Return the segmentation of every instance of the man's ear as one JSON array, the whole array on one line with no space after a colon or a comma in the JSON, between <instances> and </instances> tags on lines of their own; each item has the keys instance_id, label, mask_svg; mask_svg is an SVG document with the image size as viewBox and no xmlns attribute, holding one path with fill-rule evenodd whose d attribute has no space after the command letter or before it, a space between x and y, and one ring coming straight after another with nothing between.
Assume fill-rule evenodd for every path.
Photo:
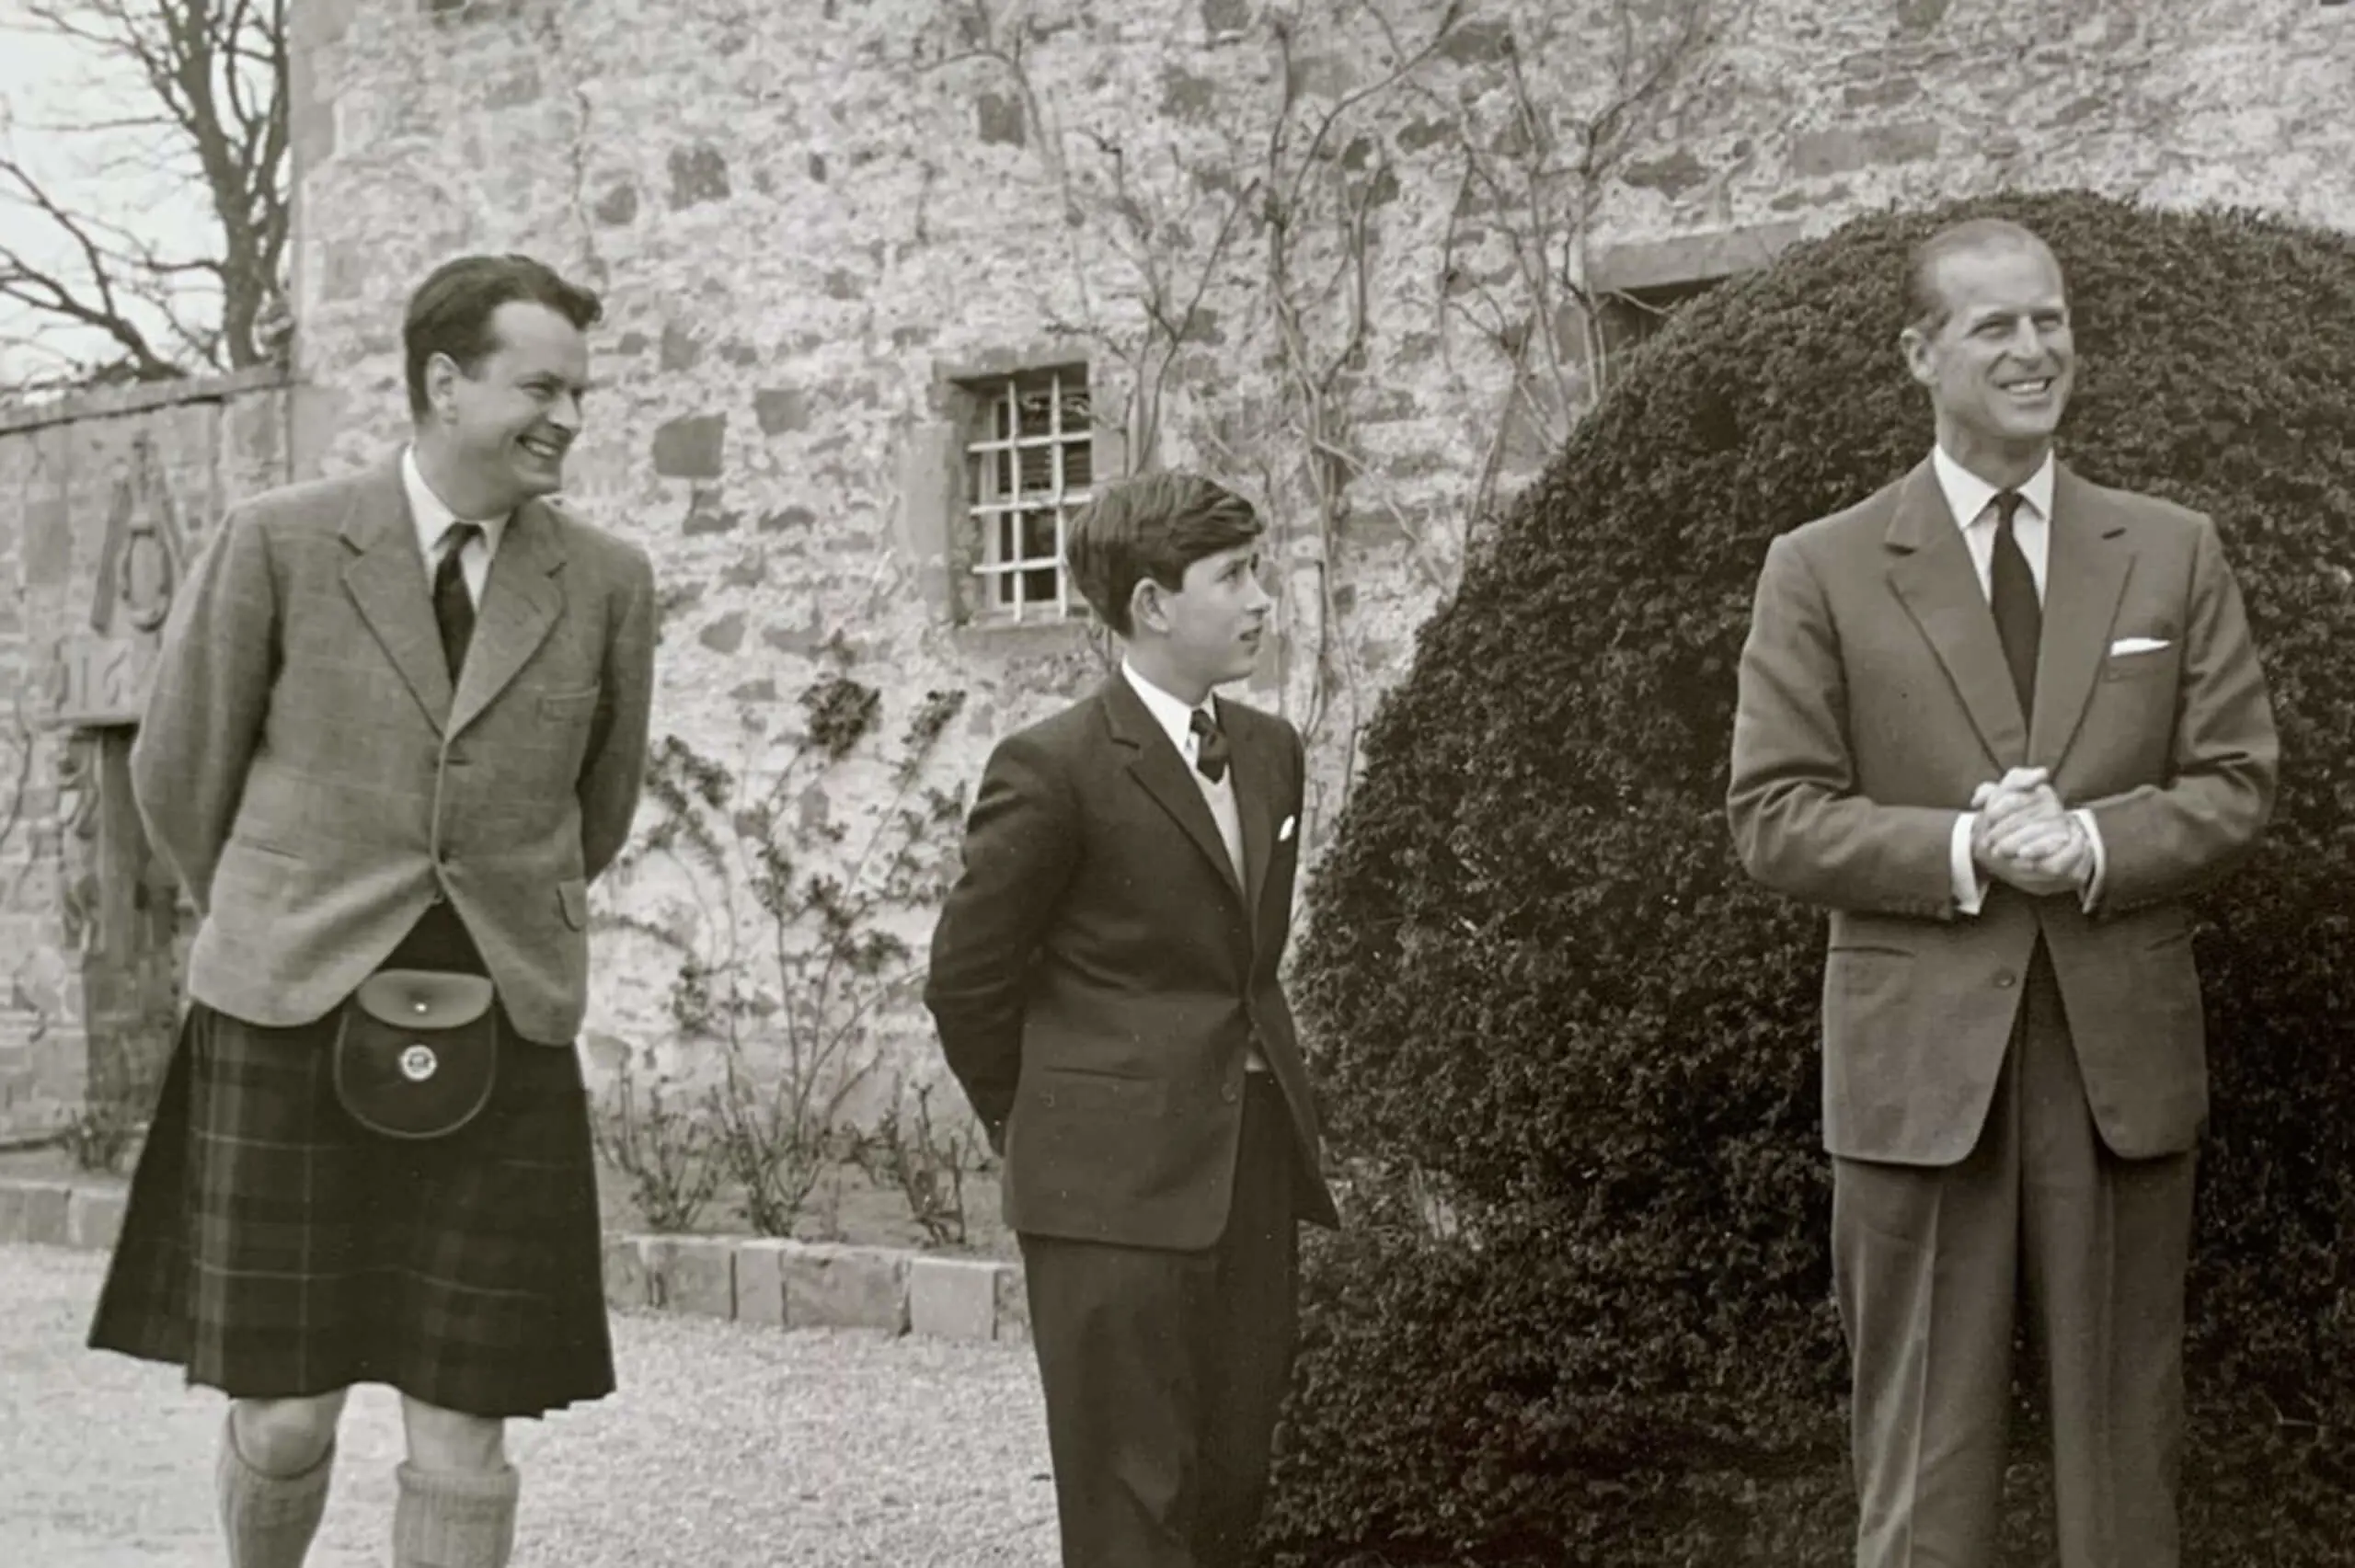
<instances>
[{"instance_id":1,"label":"man's ear","mask_svg":"<svg viewBox=\"0 0 2355 1568\"><path fill-rule=\"evenodd\" d=\"M437 352L429 357L424 374L425 391L429 408L437 414L446 415L453 387L463 372L453 357L446 353Z\"/></svg>"},{"instance_id":2,"label":"man's ear","mask_svg":"<svg viewBox=\"0 0 2355 1568\"><path fill-rule=\"evenodd\" d=\"M1908 326L1900 333L1899 345L1910 373L1916 382L1926 386L1936 382L1936 369L1932 361L1932 342L1929 335L1917 326Z\"/></svg>"},{"instance_id":3,"label":"man's ear","mask_svg":"<svg viewBox=\"0 0 2355 1568\"><path fill-rule=\"evenodd\" d=\"M1150 574L1140 575L1130 594L1129 607L1132 624L1135 629L1149 629L1157 633L1165 632L1169 628L1165 591Z\"/></svg>"}]
</instances>

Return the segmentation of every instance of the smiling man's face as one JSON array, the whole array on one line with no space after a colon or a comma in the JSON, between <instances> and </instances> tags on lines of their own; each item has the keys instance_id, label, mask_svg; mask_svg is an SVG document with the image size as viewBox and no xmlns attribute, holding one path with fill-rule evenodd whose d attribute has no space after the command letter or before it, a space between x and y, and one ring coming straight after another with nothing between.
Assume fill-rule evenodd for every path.
<instances>
[{"instance_id":1,"label":"smiling man's face","mask_svg":"<svg viewBox=\"0 0 2355 1568\"><path fill-rule=\"evenodd\" d=\"M1947 314L1935 326L1910 326L1901 338L1911 372L1930 391L1940 444L1955 461L1993 482L2034 469L2049 446L2074 384L2074 353L2063 282L2056 259L2039 243L1999 240L1940 258L1935 274Z\"/></svg>"},{"instance_id":2,"label":"smiling man's face","mask_svg":"<svg viewBox=\"0 0 2355 1568\"><path fill-rule=\"evenodd\" d=\"M588 389L588 351L585 335L561 314L537 302L516 300L500 305L489 321L494 348L469 370L441 361L430 377L446 424L450 453L463 469L465 487L502 511L521 501L561 489L564 457L581 427L581 401Z\"/></svg>"}]
</instances>

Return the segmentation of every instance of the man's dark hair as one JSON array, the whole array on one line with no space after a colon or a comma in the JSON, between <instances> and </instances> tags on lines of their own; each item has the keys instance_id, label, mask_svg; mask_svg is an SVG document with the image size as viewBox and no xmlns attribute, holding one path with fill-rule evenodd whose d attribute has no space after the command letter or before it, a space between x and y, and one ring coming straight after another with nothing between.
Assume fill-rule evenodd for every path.
<instances>
[{"instance_id":1,"label":"man's dark hair","mask_svg":"<svg viewBox=\"0 0 2355 1568\"><path fill-rule=\"evenodd\" d=\"M1938 280L1938 266L1948 257L1982 249L2017 247L2052 254L2041 237L2024 225L2001 218L1973 218L1945 226L1912 247L1907 256L1904 286L1904 325L1926 334L1936 332L1945 323L1950 310Z\"/></svg>"},{"instance_id":2,"label":"man's dark hair","mask_svg":"<svg viewBox=\"0 0 2355 1568\"><path fill-rule=\"evenodd\" d=\"M408 302L403 327L406 377L412 415L421 419L429 410L425 369L434 354L446 354L468 373L497 347L490 322L500 305L521 300L546 305L583 332L603 318L603 304L596 292L569 281L532 257L469 255L442 264L419 286Z\"/></svg>"},{"instance_id":3,"label":"man's dark hair","mask_svg":"<svg viewBox=\"0 0 2355 1568\"><path fill-rule=\"evenodd\" d=\"M1148 576L1170 592L1181 589L1186 569L1199 559L1253 541L1263 533L1263 525L1250 502L1205 476L1178 472L1156 472L1112 483L1101 488L1069 526L1065 559L1077 587L1099 618L1123 637L1132 635L1131 600L1137 583Z\"/></svg>"}]
</instances>

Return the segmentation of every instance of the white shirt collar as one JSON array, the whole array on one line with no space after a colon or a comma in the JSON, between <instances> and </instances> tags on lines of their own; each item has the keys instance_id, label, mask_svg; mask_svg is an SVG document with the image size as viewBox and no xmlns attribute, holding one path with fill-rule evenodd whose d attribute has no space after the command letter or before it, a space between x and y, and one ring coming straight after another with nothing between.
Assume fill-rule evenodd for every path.
<instances>
[{"instance_id":1,"label":"white shirt collar","mask_svg":"<svg viewBox=\"0 0 2355 1568\"><path fill-rule=\"evenodd\" d=\"M1934 446L1932 460L1935 474L1958 527L1966 530L1984 512L2000 487L1982 479L1949 456L1941 446ZM2050 448L2036 472L2017 489L2039 519L2051 520L2056 465Z\"/></svg>"},{"instance_id":2,"label":"white shirt collar","mask_svg":"<svg viewBox=\"0 0 2355 1568\"><path fill-rule=\"evenodd\" d=\"M1191 731L1191 715L1197 711L1208 712L1215 722L1216 715L1212 706L1213 699L1207 698L1200 709L1192 708L1143 676L1124 657L1120 670L1183 757L1192 758L1196 741Z\"/></svg>"},{"instance_id":3,"label":"white shirt collar","mask_svg":"<svg viewBox=\"0 0 2355 1568\"><path fill-rule=\"evenodd\" d=\"M401 461L402 480L417 531L421 554L430 568L435 564L442 542L452 523L461 521L424 479L412 445L405 448ZM473 521L483 530L482 544L486 556L495 554L509 516Z\"/></svg>"}]
</instances>

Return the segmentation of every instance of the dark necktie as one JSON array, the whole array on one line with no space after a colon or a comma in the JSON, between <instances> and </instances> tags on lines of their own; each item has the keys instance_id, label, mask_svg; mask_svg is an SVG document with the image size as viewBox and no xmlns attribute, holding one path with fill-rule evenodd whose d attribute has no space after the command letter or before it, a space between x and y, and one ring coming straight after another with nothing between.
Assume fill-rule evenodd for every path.
<instances>
[{"instance_id":1,"label":"dark necktie","mask_svg":"<svg viewBox=\"0 0 2355 1568\"><path fill-rule=\"evenodd\" d=\"M1190 727L1198 742L1196 768L1214 784L1223 777L1230 759L1229 745L1223 730L1207 712L1196 708L1191 714Z\"/></svg>"},{"instance_id":2,"label":"dark necktie","mask_svg":"<svg viewBox=\"0 0 2355 1568\"><path fill-rule=\"evenodd\" d=\"M2032 717L2042 612L2031 568L2015 536L2015 517L2025 498L2016 490L2004 490L1993 497L1998 517L1991 566L1990 600L1997 632L2024 716Z\"/></svg>"},{"instance_id":3,"label":"dark necktie","mask_svg":"<svg viewBox=\"0 0 2355 1568\"><path fill-rule=\"evenodd\" d=\"M460 555L466 544L482 532L477 523L454 522L444 533L432 586L432 601L447 668L454 684L463 666L476 621L476 611L461 568Z\"/></svg>"}]
</instances>

